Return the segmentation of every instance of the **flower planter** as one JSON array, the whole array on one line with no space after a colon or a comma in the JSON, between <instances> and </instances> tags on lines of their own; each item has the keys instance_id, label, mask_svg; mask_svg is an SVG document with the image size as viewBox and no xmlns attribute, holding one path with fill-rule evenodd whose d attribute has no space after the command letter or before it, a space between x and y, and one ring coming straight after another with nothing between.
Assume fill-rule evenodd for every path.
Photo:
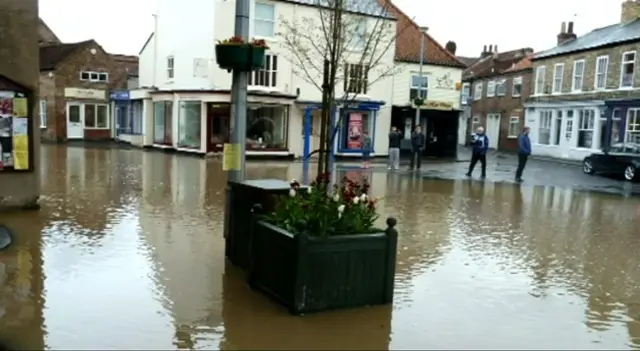
<instances>
[{"instance_id":1,"label":"flower planter","mask_svg":"<svg viewBox=\"0 0 640 351\"><path fill-rule=\"evenodd\" d=\"M266 294L289 309L292 314L298 314L343 308L392 303L393 297L398 232L394 228L396 220L390 217L387 221L388 228L383 232L375 234L365 234L322 237L311 237L305 234L294 235L280 228L260 220L254 220L251 239L251 264L249 268L249 286Z\"/></svg>"},{"instance_id":2,"label":"flower planter","mask_svg":"<svg viewBox=\"0 0 640 351\"><path fill-rule=\"evenodd\" d=\"M234 70L247 72L256 70L262 68L264 64L265 54L266 48L248 44L218 44L215 49L217 62L220 68L230 71Z\"/></svg>"}]
</instances>

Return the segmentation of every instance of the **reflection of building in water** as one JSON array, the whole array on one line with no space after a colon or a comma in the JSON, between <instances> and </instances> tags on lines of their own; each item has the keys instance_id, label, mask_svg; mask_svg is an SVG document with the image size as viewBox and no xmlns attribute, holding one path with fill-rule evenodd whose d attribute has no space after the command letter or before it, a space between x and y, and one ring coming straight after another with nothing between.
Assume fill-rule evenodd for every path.
<instances>
[{"instance_id":1,"label":"reflection of building in water","mask_svg":"<svg viewBox=\"0 0 640 351\"><path fill-rule=\"evenodd\" d=\"M212 316L221 316L219 299L222 292L222 278L224 266L224 245L222 240L224 211L223 201L206 203L208 191L219 194L216 196L224 200L224 191L207 189L207 162L202 159L156 153L143 153L142 164L144 171L142 187L143 198L140 208L140 219L141 233L153 251L153 257L158 267L156 274L168 300L166 308L171 311L180 336L177 342L185 343L185 326L193 326L208 320Z\"/></svg>"}]
</instances>

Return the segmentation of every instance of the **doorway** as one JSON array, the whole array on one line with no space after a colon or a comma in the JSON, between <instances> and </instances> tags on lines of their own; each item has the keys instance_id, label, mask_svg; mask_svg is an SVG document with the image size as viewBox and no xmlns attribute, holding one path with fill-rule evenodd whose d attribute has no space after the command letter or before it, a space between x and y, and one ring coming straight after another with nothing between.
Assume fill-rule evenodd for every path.
<instances>
[{"instance_id":1,"label":"doorway","mask_svg":"<svg viewBox=\"0 0 640 351\"><path fill-rule=\"evenodd\" d=\"M67 108L67 139L84 139L83 117L81 111L82 104L77 103L68 103Z\"/></svg>"},{"instance_id":2,"label":"doorway","mask_svg":"<svg viewBox=\"0 0 640 351\"><path fill-rule=\"evenodd\" d=\"M219 105L207 104L208 110L208 116L209 126L207 129L208 139L209 141L207 149L208 152L223 152L224 144L229 142L231 130L230 123L230 105Z\"/></svg>"},{"instance_id":3,"label":"doorway","mask_svg":"<svg viewBox=\"0 0 640 351\"><path fill-rule=\"evenodd\" d=\"M426 117L423 121L427 125L424 129L426 146L425 144L424 156L437 158L444 157L456 157L457 153L458 135L459 111L450 111L428 110L423 112Z\"/></svg>"},{"instance_id":4,"label":"doorway","mask_svg":"<svg viewBox=\"0 0 640 351\"><path fill-rule=\"evenodd\" d=\"M486 134L489 139L489 144L492 149L497 149L499 141L500 128L500 124L501 114L488 114L486 124Z\"/></svg>"}]
</instances>

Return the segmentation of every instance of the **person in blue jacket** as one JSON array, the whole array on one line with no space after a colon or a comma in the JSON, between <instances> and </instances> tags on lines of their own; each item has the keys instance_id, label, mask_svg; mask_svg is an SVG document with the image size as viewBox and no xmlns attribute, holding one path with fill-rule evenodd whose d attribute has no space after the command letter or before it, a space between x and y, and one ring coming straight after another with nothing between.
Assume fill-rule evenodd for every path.
<instances>
[{"instance_id":1,"label":"person in blue jacket","mask_svg":"<svg viewBox=\"0 0 640 351\"><path fill-rule=\"evenodd\" d=\"M484 127L478 127L476 133L472 135L472 138L470 143L473 147L472 152L472 156L468 171L466 175L468 177L470 177L478 161L482 162L481 163L481 171L482 169L481 177L484 178L486 177L486 155L488 151L489 147L489 138L485 134Z\"/></svg>"},{"instance_id":2,"label":"person in blue jacket","mask_svg":"<svg viewBox=\"0 0 640 351\"><path fill-rule=\"evenodd\" d=\"M515 176L515 180L518 182L522 182L523 180L521 177L527 162L528 158L532 151L531 144L529 136L530 128L525 126L521 134L518 139L518 143L519 147L518 152L518 165Z\"/></svg>"}]
</instances>

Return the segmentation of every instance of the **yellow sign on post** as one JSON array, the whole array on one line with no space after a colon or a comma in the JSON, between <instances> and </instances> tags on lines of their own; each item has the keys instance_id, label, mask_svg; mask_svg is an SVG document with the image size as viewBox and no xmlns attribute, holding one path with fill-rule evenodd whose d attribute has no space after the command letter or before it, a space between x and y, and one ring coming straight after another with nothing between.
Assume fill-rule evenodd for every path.
<instances>
[{"instance_id":1,"label":"yellow sign on post","mask_svg":"<svg viewBox=\"0 0 640 351\"><path fill-rule=\"evenodd\" d=\"M241 157L244 156L240 154L240 144L224 144L223 155L223 171L237 170L241 170Z\"/></svg>"}]
</instances>

